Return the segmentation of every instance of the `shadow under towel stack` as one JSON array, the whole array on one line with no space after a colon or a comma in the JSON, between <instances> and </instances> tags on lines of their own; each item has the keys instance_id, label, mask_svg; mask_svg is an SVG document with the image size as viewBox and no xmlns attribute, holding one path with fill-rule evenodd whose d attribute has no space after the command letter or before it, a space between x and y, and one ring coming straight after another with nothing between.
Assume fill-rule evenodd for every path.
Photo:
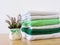
<instances>
[{"instance_id":1,"label":"shadow under towel stack","mask_svg":"<svg viewBox=\"0 0 60 45\"><path fill-rule=\"evenodd\" d=\"M27 39L28 40L42 39L52 38L56 38L60 37L60 24L59 15L55 14L57 13L53 13L47 12L43 13L39 12L41 13L35 12L36 13L32 12L31 13L31 22L28 23L30 23L30 27L29 24L27 27L25 26L26 27L22 26L21 31L22 29L21 34L22 32L22 37Z\"/></svg>"}]
</instances>

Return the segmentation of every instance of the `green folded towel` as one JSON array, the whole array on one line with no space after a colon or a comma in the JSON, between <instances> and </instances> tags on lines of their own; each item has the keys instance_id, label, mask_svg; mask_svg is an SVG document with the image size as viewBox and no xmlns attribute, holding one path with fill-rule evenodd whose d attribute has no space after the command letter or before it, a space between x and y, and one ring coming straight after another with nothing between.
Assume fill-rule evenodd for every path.
<instances>
[{"instance_id":1,"label":"green folded towel","mask_svg":"<svg viewBox=\"0 0 60 45\"><path fill-rule=\"evenodd\" d=\"M30 35L37 35L48 34L56 33L60 33L60 27L56 28L52 28L44 29L34 29L26 28L22 28L22 32L24 32Z\"/></svg>"},{"instance_id":2,"label":"green folded towel","mask_svg":"<svg viewBox=\"0 0 60 45\"><path fill-rule=\"evenodd\" d=\"M60 24L60 20L58 19L44 19L40 20L31 20L31 26L42 26L49 25Z\"/></svg>"}]
</instances>

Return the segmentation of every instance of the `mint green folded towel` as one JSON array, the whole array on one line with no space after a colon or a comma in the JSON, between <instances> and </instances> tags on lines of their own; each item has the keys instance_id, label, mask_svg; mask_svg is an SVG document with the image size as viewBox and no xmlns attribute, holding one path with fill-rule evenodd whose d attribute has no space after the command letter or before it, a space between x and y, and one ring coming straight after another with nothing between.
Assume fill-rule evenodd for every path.
<instances>
[{"instance_id":1,"label":"mint green folded towel","mask_svg":"<svg viewBox=\"0 0 60 45\"><path fill-rule=\"evenodd\" d=\"M31 26L42 26L49 25L60 24L60 20L58 19L43 19L39 20L31 20Z\"/></svg>"}]
</instances>

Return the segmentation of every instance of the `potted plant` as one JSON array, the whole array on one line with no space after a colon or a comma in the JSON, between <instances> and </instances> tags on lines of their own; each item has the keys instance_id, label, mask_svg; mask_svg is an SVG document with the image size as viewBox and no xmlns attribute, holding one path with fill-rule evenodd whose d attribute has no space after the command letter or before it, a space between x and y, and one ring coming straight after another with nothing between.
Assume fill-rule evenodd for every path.
<instances>
[{"instance_id":1,"label":"potted plant","mask_svg":"<svg viewBox=\"0 0 60 45\"><path fill-rule=\"evenodd\" d=\"M9 39L14 40L22 38L21 37L20 31L21 25L21 21L20 23L21 19L21 15L18 15L17 20L15 17L11 17L7 15L7 17L10 19L5 21L9 24L8 28L10 29L9 32Z\"/></svg>"}]
</instances>

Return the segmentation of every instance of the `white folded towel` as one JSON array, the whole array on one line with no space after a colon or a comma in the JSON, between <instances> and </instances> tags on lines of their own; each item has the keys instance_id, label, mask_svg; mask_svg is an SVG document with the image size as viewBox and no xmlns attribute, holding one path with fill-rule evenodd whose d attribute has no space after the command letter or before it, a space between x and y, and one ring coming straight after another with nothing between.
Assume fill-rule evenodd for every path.
<instances>
[{"instance_id":1,"label":"white folded towel","mask_svg":"<svg viewBox=\"0 0 60 45\"><path fill-rule=\"evenodd\" d=\"M59 18L59 16L55 15L48 15L46 16L31 16L31 20L34 19L48 19L51 18L49 19L54 18Z\"/></svg>"},{"instance_id":2,"label":"white folded towel","mask_svg":"<svg viewBox=\"0 0 60 45\"><path fill-rule=\"evenodd\" d=\"M54 25L50 25L44 26L32 27L32 29L45 29L52 28L56 28L60 27L60 24L56 24Z\"/></svg>"},{"instance_id":3,"label":"white folded towel","mask_svg":"<svg viewBox=\"0 0 60 45\"><path fill-rule=\"evenodd\" d=\"M30 12L32 16L37 16L35 15L40 16L52 15L59 15L59 13L57 12L48 12L44 11L46 12L42 11L28 11Z\"/></svg>"},{"instance_id":4,"label":"white folded towel","mask_svg":"<svg viewBox=\"0 0 60 45\"><path fill-rule=\"evenodd\" d=\"M50 34L40 35L30 35L26 34L26 38L27 40L31 40L42 39L54 38L60 38L60 33L52 33L54 34Z\"/></svg>"}]
</instances>

